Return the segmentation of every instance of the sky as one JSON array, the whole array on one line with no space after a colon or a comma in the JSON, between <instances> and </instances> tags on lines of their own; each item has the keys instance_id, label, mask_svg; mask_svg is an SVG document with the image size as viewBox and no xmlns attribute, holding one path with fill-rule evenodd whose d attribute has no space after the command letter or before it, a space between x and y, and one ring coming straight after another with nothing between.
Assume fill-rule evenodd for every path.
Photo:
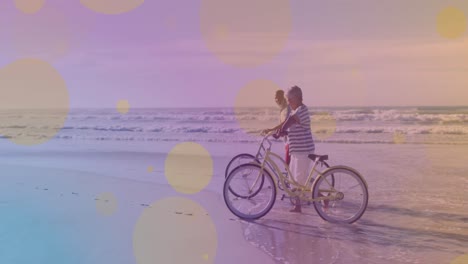
<instances>
[{"instance_id":1,"label":"sky","mask_svg":"<svg viewBox=\"0 0 468 264\"><path fill-rule=\"evenodd\" d=\"M87 1L37 0L38 8L36 12L20 10L33 6L19 7L21 0L0 2L0 84L9 77L5 69L17 60L35 58L50 64L64 80L71 107L114 107L119 100L128 100L131 107L236 107L256 103L260 106L274 106L273 95L275 89L285 89L297 84L303 89L304 101L308 106L366 106L437 105L468 105L468 39L466 28L467 1L388 0L384 1L364 0L321 1L287 0L228 1L224 0L160 1L124 0L115 1L113 7L108 0L94 1L95 7ZM39 97L51 97L49 90L36 87L30 90ZM448 16L453 22L438 22L439 15L449 7ZM111 14L117 6L122 7L121 14ZM8 94L11 85L2 85L1 89ZM258 83L272 86L257 89ZM15 101L23 98L15 93ZM455 31L455 37L449 35Z\"/></svg>"}]
</instances>

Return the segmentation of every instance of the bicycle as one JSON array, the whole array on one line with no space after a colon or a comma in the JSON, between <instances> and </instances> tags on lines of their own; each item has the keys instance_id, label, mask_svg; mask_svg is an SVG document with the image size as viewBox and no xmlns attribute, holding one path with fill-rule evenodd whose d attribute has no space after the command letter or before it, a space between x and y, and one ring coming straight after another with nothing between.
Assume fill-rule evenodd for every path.
<instances>
[{"instance_id":1,"label":"bicycle","mask_svg":"<svg viewBox=\"0 0 468 264\"><path fill-rule=\"evenodd\" d=\"M255 155L248 153L242 153L235 156L230 160L226 167L225 172L225 178L227 178L231 172L231 167L235 168L243 164L249 163L255 161L259 163L263 160L266 154L267 149L264 144L269 136L269 134L265 134L261 140L260 139L259 147ZM284 165L285 171L281 173L285 177L289 177L287 168L288 166L285 160L279 156L277 156L278 160ZM266 165L275 176L279 183L279 175L276 170L274 170L271 164L267 160ZM291 196L287 196L283 194L280 200L284 200L285 198L289 198L292 205L295 205L296 201L295 197ZM325 161L321 160L319 164L321 168L322 167L329 168L329 164ZM243 197L243 196L237 193L230 187L230 191L236 196ZM310 201L303 201L303 205L310 205ZM280 185L277 187L281 190L284 190L284 186ZM290 188L288 182L286 182L286 188Z\"/></svg>"},{"instance_id":2,"label":"bicycle","mask_svg":"<svg viewBox=\"0 0 468 264\"><path fill-rule=\"evenodd\" d=\"M278 190L285 192L291 197L298 198L302 201L308 201L312 203L319 216L326 221L337 223L352 223L361 218L367 208L368 200L368 189L366 181L355 169L342 165L329 167L323 171L317 170L317 165L328 160L328 155L320 155L310 154L309 158L313 160L313 165L305 184L298 183L291 177L285 177L272 157L284 162L279 155L271 151L272 142L268 138L274 134L270 133L265 136L261 144L266 151L261 161L257 159L245 164L241 164L231 171L225 181L223 189L223 197L228 208L233 214L242 219L253 220L263 217L271 210L275 203ZM287 175L292 175L286 165ZM272 177L272 173L277 176L276 180ZM281 190L280 186L286 187ZM240 203L240 207L235 205Z\"/></svg>"}]
</instances>

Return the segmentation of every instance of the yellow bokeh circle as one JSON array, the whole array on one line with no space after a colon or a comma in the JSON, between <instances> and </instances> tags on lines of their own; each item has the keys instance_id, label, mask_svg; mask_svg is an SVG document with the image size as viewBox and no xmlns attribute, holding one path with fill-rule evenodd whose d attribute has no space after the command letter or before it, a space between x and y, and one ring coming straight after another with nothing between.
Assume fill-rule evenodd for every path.
<instances>
[{"instance_id":1,"label":"yellow bokeh circle","mask_svg":"<svg viewBox=\"0 0 468 264\"><path fill-rule=\"evenodd\" d=\"M227 28L226 25L216 25L213 30L212 37L217 41L225 41L227 38L229 33Z\"/></svg>"},{"instance_id":2,"label":"yellow bokeh circle","mask_svg":"<svg viewBox=\"0 0 468 264\"><path fill-rule=\"evenodd\" d=\"M119 100L116 107L117 111L122 114L126 114L128 113L130 109L130 105L128 101L126 100Z\"/></svg>"},{"instance_id":3,"label":"yellow bokeh circle","mask_svg":"<svg viewBox=\"0 0 468 264\"><path fill-rule=\"evenodd\" d=\"M316 138L320 140L324 140L327 139L333 135L336 131L337 124L336 119L333 115L327 112L317 112L312 115L311 120L311 130L314 138Z\"/></svg>"},{"instance_id":4,"label":"yellow bokeh circle","mask_svg":"<svg viewBox=\"0 0 468 264\"><path fill-rule=\"evenodd\" d=\"M209 152L202 145L192 142L184 142L176 145L168 154L165 161L165 175L170 185L177 191L184 194L193 194L199 192L208 185L212 178L213 174L213 161Z\"/></svg>"},{"instance_id":5,"label":"yellow bokeh circle","mask_svg":"<svg viewBox=\"0 0 468 264\"><path fill-rule=\"evenodd\" d=\"M17 55L24 58L29 57L39 58L49 60L56 59L62 57L68 53L70 46L72 32L71 32L67 18L65 16L60 10L51 8L43 8L40 12L30 15L15 16L11 25L11 36L12 46Z\"/></svg>"},{"instance_id":6,"label":"yellow bokeh circle","mask_svg":"<svg viewBox=\"0 0 468 264\"><path fill-rule=\"evenodd\" d=\"M33 59L22 59L14 62L0 69L0 88L2 96L0 96L0 134L17 144L26 145L34 145L46 142L55 136L63 126L66 120L69 110L69 96L65 82L58 71L51 65L41 60Z\"/></svg>"},{"instance_id":7,"label":"yellow bokeh circle","mask_svg":"<svg viewBox=\"0 0 468 264\"><path fill-rule=\"evenodd\" d=\"M286 44L291 30L292 24L290 0L258 0L254 1L246 0L239 0L235 1L227 0L201 0L200 20L201 32L207 47L215 56L225 63L239 67L250 67L257 66L270 61L275 56L282 51Z\"/></svg>"},{"instance_id":8,"label":"yellow bokeh circle","mask_svg":"<svg viewBox=\"0 0 468 264\"><path fill-rule=\"evenodd\" d=\"M17 9L18 9L22 12L28 14L32 14L38 12L44 6L45 0L14 0L15 5Z\"/></svg>"},{"instance_id":9,"label":"yellow bokeh circle","mask_svg":"<svg viewBox=\"0 0 468 264\"><path fill-rule=\"evenodd\" d=\"M464 35L466 31L467 24L467 20L465 15L463 11L458 8L454 7L448 7L439 12L436 19L436 27L437 31L441 36L449 39L453 39L458 38Z\"/></svg>"},{"instance_id":10,"label":"yellow bokeh circle","mask_svg":"<svg viewBox=\"0 0 468 264\"><path fill-rule=\"evenodd\" d=\"M237 121L240 127L243 131L252 135L256 135L259 134L258 128L260 127L264 129L269 128L279 123L279 109L278 112L278 121L273 122L266 120L264 125L259 122L259 118L262 115L266 115L266 113L256 113L260 108L271 107L278 107L275 101L275 95L276 91L282 88L272 81L259 79L250 82L240 89L235 99L234 106L234 113Z\"/></svg>"},{"instance_id":11,"label":"yellow bokeh circle","mask_svg":"<svg viewBox=\"0 0 468 264\"><path fill-rule=\"evenodd\" d=\"M404 144L406 141L406 136L402 131L398 131L398 130L393 133L393 142L396 144Z\"/></svg>"},{"instance_id":12,"label":"yellow bokeh circle","mask_svg":"<svg viewBox=\"0 0 468 264\"><path fill-rule=\"evenodd\" d=\"M216 228L212 220L204 208L197 203L189 199L178 197L170 197L156 202L144 210L136 224L133 235L133 247L136 263L141 264L168 263L214 263L217 249L217 235Z\"/></svg>"},{"instance_id":13,"label":"yellow bokeh circle","mask_svg":"<svg viewBox=\"0 0 468 264\"><path fill-rule=\"evenodd\" d=\"M451 264L468 264L468 254L464 254L466 255L462 255L456 258L449 263Z\"/></svg>"},{"instance_id":14,"label":"yellow bokeh circle","mask_svg":"<svg viewBox=\"0 0 468 264\"><path fill-rule=\"evenodd\" d=\"M106 216L110 216L114 214L117 211L118 207L118 203L116 197L111 193L106 192L108 193L103 193L99 195L96 199L96 208L98 212L102 215Z\"/></svg>"},{"instance_id":15,"label":"yellow bokeh circle","mask_svg":"<svg viewBox=\"0 0 468 264\"><path fill-rule=\"evenodd\" d=\"M87 8L95 12L103 14L111 15L115 15L123 13L128 12L138 7L144 3L144 0L80 0L80 3Z\"/></svg>"},{"instance_id":16,"label":"yellow bokeh circle","mask_svg":"<svg viewBox=\"0 0 468 264\"><path fill-rule=\"evenodd\" d=\"M148 172L151 173L154 171L154 167L152 166L148 166L147 169Z\"/></svg>"}]
</instances>

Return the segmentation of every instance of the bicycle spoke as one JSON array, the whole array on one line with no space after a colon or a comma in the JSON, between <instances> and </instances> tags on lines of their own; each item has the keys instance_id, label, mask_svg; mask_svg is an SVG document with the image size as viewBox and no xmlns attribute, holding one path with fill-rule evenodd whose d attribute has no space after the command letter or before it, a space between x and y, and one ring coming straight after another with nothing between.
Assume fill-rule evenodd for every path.
<instances>
[{"instance_id":1,"label":"bicycle spoke","mask_svg":"<svg viewBox=\"0 0 468 264\"><path fill-rule=\"evenodd\" d=\"M329 199L314 202L314 204L318 214L324 219L328 221L335 222L351 223L359 219L366 209L367 203L367 187L358 174L344 167L336 167L326 172L326 175L322 175L314 187L314 198L321 197L328 193ZM334 186L330 186L330 182L334 184Z\"/></svg>"},{"instance_id":2,"label":"bicycle spoke","mask_svg":"<svg viewBox=\"0 0 468 264\"><path fill-rule=\"evenodd\" d=\"M350 187L344 191L342 192L346 192L350 190L360 186L360 184L358 183L355 185Z\"/></svg>"},{"instance_id":3,"label":"bicycle spoke","mask_svg":"<svg viewBox=\"0 0 468 264\"><path fill-rule=\"evenodd\" d=\"M244 164L233 170L233 171L226 180L224 190L224 197L229 209L236 215L241 218L245 218L254 219L260 217L270 210L274 203L276 192L274 183L270 175L261 169L259 165ZM242 187L237 186L238 179L241 178Z\"/></svg>"}]
</instances>

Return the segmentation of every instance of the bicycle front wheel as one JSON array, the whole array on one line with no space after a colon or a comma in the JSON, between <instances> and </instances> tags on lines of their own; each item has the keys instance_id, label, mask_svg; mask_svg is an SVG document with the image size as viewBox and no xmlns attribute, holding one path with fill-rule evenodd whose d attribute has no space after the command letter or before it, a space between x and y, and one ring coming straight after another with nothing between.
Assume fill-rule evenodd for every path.
<instances>
[{"instance_id":1,"label":"bicycle front wheel","mask_svg":"<svg viewBox=\"0 0 468 264\"><path fill-rule=\"evenodd\" d=\"M367 184L360 174L353 169L345 166L335 166L330 168L320 175L312 187L313 191L312 195L314 199L318 199L318 201L314 201L314 207L321 218L327 221L337 223L352 223L358 220L364 213L367 207L368 201L368 193Z\"/></svg>"},{"instance_id":2,"label":"bicycle front wheel","mask_svg":"<svg viewBox=\"0 0 468 264\"><path fill-rule=\"evenodd\" d=\"M223 194L226 205L231 212L238 217L244 219L252 220L260 218L267 214L270 211L274 204L276 199L276 188L275 183L269 172L265 170L262 170L261 166L256 164L244 164L235 168L229 175L224 184ZM235 194L230 190L236 190Z\"/></svg>"}]
</instances>

